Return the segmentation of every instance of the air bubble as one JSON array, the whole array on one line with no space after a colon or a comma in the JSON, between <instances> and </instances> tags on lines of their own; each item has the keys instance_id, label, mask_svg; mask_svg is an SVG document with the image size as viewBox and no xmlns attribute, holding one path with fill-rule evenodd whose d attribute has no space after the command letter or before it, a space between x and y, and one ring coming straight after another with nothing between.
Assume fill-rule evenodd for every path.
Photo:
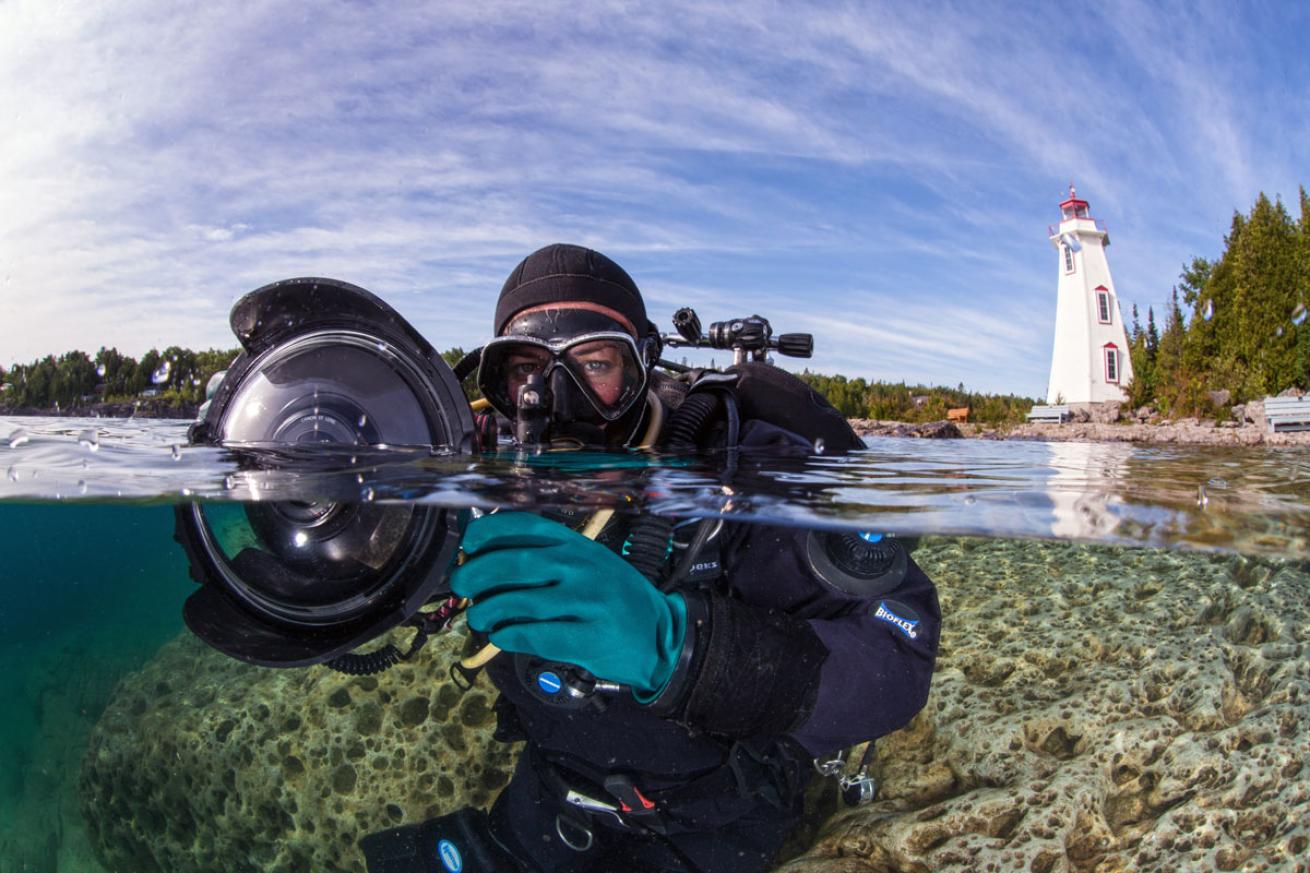
<instances>
[{"instance_id":1,"label":"air bubble","mask_svg":"<svg viewBox=\"0 0 1310 873\"><path fill-rule=\"evenodd\" d=\"M11 481L15 482L19 481L19 474L17 468L11 465L7 470L7 478Z\"/></svg>"},{"instance_id":2,"label":"air bubble","mask_svg":"<svg viewBox=\"0 0 1310 873\"><path fill-rule=\"evenodd\" d=\"M1205 509L1208 505L1209 499L1205 485L1198 486L1197 506L1201 509Z\"/></svg>"},{"instance_id":3,"label":"air bubble","mask_svg":"<svg viewBox=\"0 0 1310 873\"><path fill-rule=\"evenodd\" d=\"M824 455L826 446L822 437L815 439L813 446L814 454L819 455Z\"/></svg>"},{"instance_id":4,"label":"air bubble","mask_svg":"<svg viewBox=\"0 0 1310 873\"><path fill-rule=\"evenodd\" d=\"M367 426L368 419L366 414L360 414L358 421L358 427L363 428Z\"/></svg>"},{"instance_id":5,"label":"air bubble","mask_svg":"<svg viewBox=\"0 0 1310 873\"><path fill-rule=\"evenodd\" d=\"M367 487L364 492L364 498L366 502L373 502L375 499L375 490L371 487Z\"/></svg>"},{"instance_id":6,"label":"air bubble","mask_svg":"<svg viewBox=\"0 0 1310 873\"><path fill-rule=\"evenodd\" d=\"M1298 304L1291 316L1292 323L1298 326L1302 325L1306 320L1308 312L1306 306L1303 304Z\"/></svg>"},{"instance_id":7,"label":"air bubble","mask_svg":"<svg viewBox=\"0 0 1310 873\"><path fill-rule=\"evenodd\" d=\"M977 504L977 498L972 495L967 495L964 499L964 504L971 506Z\"/></svg>"},{"instance_id":8,"label":"air bubble","mask_svg":"<svg viewBox=\"0 0 1310 873\"><path fill-rule=\"evenodd\" d=\"M1204 307L1202 313L1204 319L1208 321L1211 320L1214 314L1214 305L1212 300L1205 300Z\"/></svg>"},{"instance_id":9,"label":"air bubble","mask_svg":"<svg viewBox=\"0 0 1310 873\"><path fill-rule=\"evenodd\" d=\"M1276 328L1275 333L1275 337L1281 337L1285 334L1285 329L1281 324Z\"/></svg>"},{"instance_id":10,"label":"air bubble","mask_svg":"<svg viewBox=\"0 0 1310 873\"><path fill-rule=\"evenodd\" d=\"M107 369L106 364L102 363L96 366L96 370L97 376L102 378L106 377Z\"/></svg>"},{"instance_id":11,"label":"air bubble","mask_svg":"<svg viewBox=\"0 0 1310 873\"><path fill-rule=\"evenodd\" d=\"M171 374L171 362L167 360L163 360L152 374L151 379L154 384L159 385L167 382Z\"/></svg>"},{"instance_id":12,"label":"air bubble","mask_svg":"<svg viewBox=\"0 0 1310 873\"><path fill-rule=\"evenodd\" d=\"M79 433L78 440L79 445L92 452L98 451L100 447L99 435L96 430L88 428L83 430Z\"/></svg>"},{"instance_id":13,"label":"air bubble","mask_svg":"<svg viewBox=\"0 0 1310 873\"><path fill-rule=\"evenodd\" d=\"M77 485L78 490L79 494L83 495L87 494L88 490L88 486L85 480L78 480Z\"/></svg>"},{"instance_id":14,"label":"air bubble","mask_svg":"<svg viewBox=\"0 0 1310 873\"><path fill-rule=\"evenodd\" d=\"M171 453L173 461L180 461L182 453L180 448L178 444L173 444L171 448Z\"/></svg>"},{"instance_id":15,"label":"air bubble","mask_svg":"<svg viewBox=\"0 0 1310 873\"><path fill-rule=\"evenodd\" d=\"M8 444L10 448L17 448L31 441L31 436L26 430L19 428L9 435Z\"/></svg>"}]
</instances>

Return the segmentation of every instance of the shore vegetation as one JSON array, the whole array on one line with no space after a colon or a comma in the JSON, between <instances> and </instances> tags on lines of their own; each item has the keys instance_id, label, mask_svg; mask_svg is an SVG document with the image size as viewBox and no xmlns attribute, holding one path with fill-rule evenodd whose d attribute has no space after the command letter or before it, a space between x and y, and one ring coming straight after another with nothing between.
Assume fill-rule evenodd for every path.
<instances>
[{"instance_id":1,"label":"shore vegetation","mask_svg":"<svg viewBox=\"0 0 1310 873\"><path fill-rule=\"evenodd\" d=\"M1310 226L1310 199L1304 187L1300 189L1299 218L1294 220L1280 200L1261 193L1248 214L1236 212L1217 258L1194 257L1184 268L1165 306L1160 327L1153 307L1147 308L1145 328L1134 305L1129 346L1135 377L1129 389L1132 407L1151 406L1169 418L1194 417L1229 418L1231 405L1256 400L1292 389L1302 393L1310 387Z\"/></svg>"}]
</instances>

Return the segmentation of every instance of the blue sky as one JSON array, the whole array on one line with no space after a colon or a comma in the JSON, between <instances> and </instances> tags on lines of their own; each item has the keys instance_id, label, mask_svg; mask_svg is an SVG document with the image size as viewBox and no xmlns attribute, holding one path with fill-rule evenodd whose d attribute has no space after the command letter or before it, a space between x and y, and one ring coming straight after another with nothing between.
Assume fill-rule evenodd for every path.
<instances>
[{"instance_id":1,"label":"blue sky","mask_svg":"<svg viewBox=\"0 0 1310 873\"><path fill-rule=\"evenodd\" d=\"M1045 234L1070 179L1111 231L1110 263L1124 306L1164 301L1183 261L1219 251L1234 208L1246 211L1260 189L1295 204L1297 184L1310 182L1310 7L1303 3L784 3L628 2L256 3L213 0L197 8L151 0L75 4L6 0L0 10L0 364L104 343L136 355L152 345L232 346L225 315L235 297L272 279L320 274L355 282L385 297L441 348L484 340L499 283L523 254L552 241L580 242L612 255L637 279L659 324L681 305L695 305L705 322L759 311L779 330L815 333L814 370L1042 395L1046 383L1058 264Z\"/></svg>"}]
</instances>

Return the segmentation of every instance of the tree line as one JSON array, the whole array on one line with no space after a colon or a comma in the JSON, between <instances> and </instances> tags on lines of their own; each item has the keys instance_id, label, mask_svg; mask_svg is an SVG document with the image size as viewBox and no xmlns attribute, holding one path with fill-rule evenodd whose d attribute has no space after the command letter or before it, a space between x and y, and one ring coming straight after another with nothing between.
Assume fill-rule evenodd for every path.
<instances>
[{"instance_id":1,"label":"tree line","mask_svg":"<svg viewBox=\"0 0 1310 873\"><path fill-rule=\"evenodd\" d=\"M1300 188L1299 219L1294 220L1280 200L1260 194L1248 215L1235 211L1222 253L1214 260L1197 257L1184 267L1162 314L1164 325L1159 327L1153 307L1148 307L1144 328L1137 309L1133 306L1130 351L1135 377L1128 394L1134 407L1152 405L1164 415L1228 417L1228 403L1243 403L1294 388L1303 391L1310 387L1310 245L1310 200L1304 187Z\"/></svg>"},{"instance_id":2,"label":"tree line","mask_svg":"<svg viewBox=\"0 0 1310 873\"><path fill-rule=\"evenodd\" d=\"M926 422L946 419L948 409L968 407L970 421L993 425L1021 423L1036 401L1032 398L1015 395L986 394L967 390L962 383L955 388L875 381L870 383L863 378L849 379L845 376L816 374L807 370L798 375L848 418L861 418L915 422Z\"/></svg>"},{"instance_id":3,"label":"tree line","mask_svg":"<svg viewBox=\"0 0 1310 873\"><path fill-rule=\"evenodd\" d=\"M194 351L180 346L171 346L163 350L152 349L137 359L121 353L115 348L102 348L93 356L78 350L45 357L27 364L20 364L7 371L0 366L0 401L4 406L56 409L98 402L130 401L140 397L157 395L176 403L198 403L203 401L207 382L213 374L227 367L239 349Z\"/></svg>"},{"instance_id":4,"label":"tree line","mask_svg":"<svg viewBox=\"0 0 1310 873\"><path fill-rule=\"evenodd\" d=\"M93 356L79 350L45 358L6 371L0 366L0 406L46 409L70 408L95 402L130 402L143 396L157 396L174 405L202 403L209 378L229 365L240 349L210 349L198 352L177 345L161 350L151 349L138 360L111 348L102 348ZM1034 400L1012 395L992 395L966 391L962 384L956 388L877 382L804 372L799 376L817 390L847 417L921 422L945 419L948 408L970 407L970 420L994 424L1020 422ZM464 356L464 350L456 347L441 354L452 367ZM471 380L464 387L471 400L477 394Z\"/></svg>"}]
</instances>

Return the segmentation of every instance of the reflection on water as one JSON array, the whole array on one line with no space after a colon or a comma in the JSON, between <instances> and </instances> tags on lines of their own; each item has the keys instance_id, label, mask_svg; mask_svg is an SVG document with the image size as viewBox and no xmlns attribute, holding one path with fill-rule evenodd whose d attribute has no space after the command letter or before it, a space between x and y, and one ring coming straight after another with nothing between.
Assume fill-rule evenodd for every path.
<instances>
[{"instance_id":1,"label":"reflection on water","mask_svg":"<svg viewBox=\"0 0 1310 873\"><path fill-rule=\"evenodd\" d=\"M639 506L674 515L724 515L805 526L845 526L915 535L960 535L1074 539L1129 545L1174 546L1310 557L1310 454L1298 449L962 440L867 439L869 450L843 457L654 458L626 453L519 457L509 453L477 458L402 451L318 450L309 455L264 451L225 452L210 448L177 448L185 439L185 423L44 419L0 419L0 500L270 500L411 501L453 506Z\"/></svg>"}]
</instances>

